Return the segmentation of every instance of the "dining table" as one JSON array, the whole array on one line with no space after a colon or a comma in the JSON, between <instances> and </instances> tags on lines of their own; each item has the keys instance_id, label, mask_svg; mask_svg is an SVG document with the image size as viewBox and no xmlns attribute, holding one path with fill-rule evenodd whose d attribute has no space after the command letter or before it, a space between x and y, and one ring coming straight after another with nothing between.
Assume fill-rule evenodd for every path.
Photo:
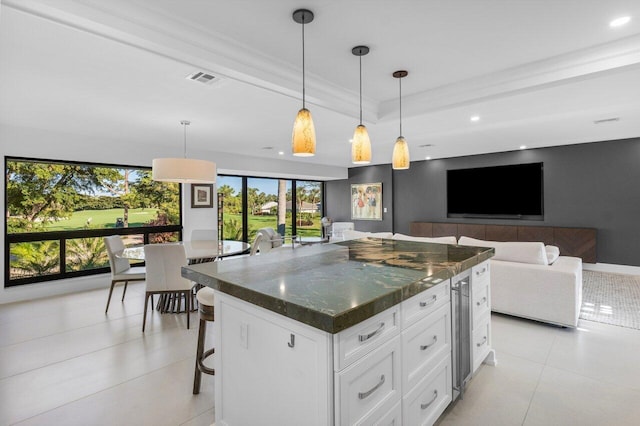
<instances>
[{"instance_id":1,"label":"dining table","mask_svg":"<svg viewBox=\"0 0 640 426\"><path fill-rule=\"evenodd\" d=\"M227 257L248 253L251 247L249 243L233 240L196 240L192 241L183 241L176 243L165 243L168 244L180 244L184 246L187 259L190 264L203 263L221 259ZM144 251L144 246L133 246L125 248L122 252L116 253L116 257L124 258L132 260L145 260Z\"/></svg>"},{"instance_id":2,"label":"dining table","mask_svg":"<svg viewBox=\"0 0 640 426\"><path fill-rule=\"evenodd\" d=\"M167 244L180 244L184 246L187 260L189 265L216 261L228 257L248 253L251 247L249 243L233 240L193 240L191 241L182 241L175 243L164 243ZM162 294L159 299L155 309L162 313L179 313L183 304L179 303L180 294ZM114 253L116 257L132 260L145 260L144 246L133 246L125 248L122 252ZM195 294L201 285L195 284L194 289L194 294L191 305L194 311L198 309Z\"/></svg>"}]
</instances>

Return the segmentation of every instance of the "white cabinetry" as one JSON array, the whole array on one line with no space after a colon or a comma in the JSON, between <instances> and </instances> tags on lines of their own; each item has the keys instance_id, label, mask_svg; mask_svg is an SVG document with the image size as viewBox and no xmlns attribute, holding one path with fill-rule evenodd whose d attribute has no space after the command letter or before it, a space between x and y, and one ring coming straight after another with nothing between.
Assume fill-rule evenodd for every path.
<instances>
[{"instance_id":1,"label":"white cabinetry","mask_svg":"<svg viewBox=\"0 0 640 426\"><path fill-rule=\"evenodd\" d=\"M403 375L403 424L412 425L432 425L452 400L451 319L450 290L450 282L448 280L403 302L402 307L404 328L402 333Z\"/></svg>"},{"instance_id":2,"label":"white cabinetry","mask_svg":"<svg viewBox=\"0 0 640 426\"><path fill-rule=\"evenodd\" d=\"M490 274L490 264L488 260L482 263L473 267L471 271L471 289L472 333L471 337L472 371L475 373L483 361L496 366L495 352L491 348L491 319Z\"/></svg>"},{"instance_id":3,"label":"white cabinetry","mask_svg":"<svg viewBox=\"0 0 640 426\"><path fill-rule=\"evenodd\" d=\"M216 291L214 328L216 351L214 358L216 389L215 395L216 425L241 425L264 424L291 425L432 425L452 400L452 355L451 280L444 281L358 324L333 335L220 292ZM472 358L474 371L490 352L490 300L487 262L472 269Z\"/></svg>"},{"instance_id":4,"label":"white cabinetry","mask_svg":"<svg viewBox=\"0 0 640 426\"><path fill-rule=\"evenodd\" d=\"M216 425L320 425L324 426L332 424L333 418L332 346L330 334L216 291L214 331L216 352L214 356Z\"/></svg>"}]
</instances>

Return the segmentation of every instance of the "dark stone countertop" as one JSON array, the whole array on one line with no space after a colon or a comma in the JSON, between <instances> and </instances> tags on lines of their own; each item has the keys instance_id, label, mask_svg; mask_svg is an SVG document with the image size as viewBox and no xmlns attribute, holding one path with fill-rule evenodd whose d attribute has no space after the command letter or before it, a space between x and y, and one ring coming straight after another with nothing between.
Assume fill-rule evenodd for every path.
<instances>
[{"instance_id":1,"label":"dark stone countertop","mask_svg":"<svg viewBox=\"0 0 640 426\"><path fill-rule=\"evenodd\" d=\"M291 249L281 249L262 256L245 257L182 267L182 276L199 283L330 333L337 333L356 324L461 272L494 256L494 248L487 248L370 238L363 239Z\"/></svg>"}]
</instances>

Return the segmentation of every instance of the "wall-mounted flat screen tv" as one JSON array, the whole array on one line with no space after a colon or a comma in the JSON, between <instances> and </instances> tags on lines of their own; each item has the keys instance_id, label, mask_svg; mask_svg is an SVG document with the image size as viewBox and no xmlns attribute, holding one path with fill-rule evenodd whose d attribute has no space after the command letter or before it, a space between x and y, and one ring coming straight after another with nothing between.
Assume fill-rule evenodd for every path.
<instances>
[{"instance_id":1,"label":"wall-mounted flat screen tv","mask_svg":"<svg viewBox=\"0 0 640 426\"><path fill-rule=\"evenodd\" d=\"M532 163L489 167L451 170L447 170L447 211L448 217L474 217L542 220L544 211L543 176L543 163Z\"/></svg>"}]
</instances>

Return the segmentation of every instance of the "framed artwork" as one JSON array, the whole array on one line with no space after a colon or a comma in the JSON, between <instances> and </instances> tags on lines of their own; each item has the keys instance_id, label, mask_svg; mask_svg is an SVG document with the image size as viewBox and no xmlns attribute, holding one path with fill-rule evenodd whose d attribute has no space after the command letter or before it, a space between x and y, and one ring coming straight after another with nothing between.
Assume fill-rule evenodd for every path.
<instances>
[{"instance_id":1,"label":"framed artwork","mask_svg":"<svg viewBox=\"0 0 640 426\"><path fill-rule=\"evenodd\" d=\"M191 208L213 208L213 199L212 195L213 189L213 184L191 184Z\"/></svg>"},{"instance_id":2,"label":"framed artwork","mask_svg":"<svg viewBox=\"0 0 640 426\"><path fill-rule=\"evenodd\" d=\"M382 220L382 183L365 183L361 184L351 184L351 197L350 201L351 205L351 218L354 220Z\"/></svg>"}]
</instances>

